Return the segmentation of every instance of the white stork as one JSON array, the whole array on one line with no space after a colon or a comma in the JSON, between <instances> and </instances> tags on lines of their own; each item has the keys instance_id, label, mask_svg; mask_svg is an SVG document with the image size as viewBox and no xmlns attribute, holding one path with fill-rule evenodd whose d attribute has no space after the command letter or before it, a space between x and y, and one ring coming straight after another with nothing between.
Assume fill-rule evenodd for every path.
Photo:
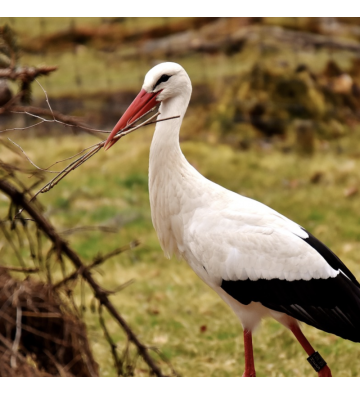
<instances>
[{"instance_id":1,"label":"white stork","mask_svg":"<svg viewBox=\"0 0 360 395\"><path fill-rule=\"evenodd\" d=\"M182 153L179 143L179 131L191 96L192 88L189 76L179 64L167 62L156 66L147 73L141 91L113 129L105 145L106 149L114 144L113 137L128 124L147 112L160 101L160 119L180 115L179 118L157 123L151 146L149 166L149 189L152 220L162 248L168 258L174 254L185 259L200 278L214 290L234 311L240 320L244 330L245 370L243 376L255 376L252 342L252 333L263 317L270 316L291 330L309 356L308 360L321 377L331 376L331 371L322 358L313 348L300 330L299 320L319 329L356 342L360 342L360 285L354 276L335 254L302 227L263 204L228 190L208 180L190 165Z\"/></svg>"}]
</instances>

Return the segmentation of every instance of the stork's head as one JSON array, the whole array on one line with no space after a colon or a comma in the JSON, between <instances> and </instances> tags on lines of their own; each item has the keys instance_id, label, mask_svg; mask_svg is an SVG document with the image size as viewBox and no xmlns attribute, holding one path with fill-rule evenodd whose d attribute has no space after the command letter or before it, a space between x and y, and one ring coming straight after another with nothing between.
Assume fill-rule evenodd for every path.
<instances>
[{"instance_id":1,"label":"stork's head","mask_svg":"<svg viewBox=\"0 0 360 395\"><path fill-rule=\"evenodd\" d=\"M113 144L111 141L116 134L127 125L135 121L154 107L159 102L165 101L174 97L182 95L190 98L191 90L191 83L189 77L184 69L179 64L171 62L166 62L157 65L148 72L145 77L144 83L140 92L115 126L113 130L110 134L104 146L108 150Z\"/></svg>"}]
</instances>

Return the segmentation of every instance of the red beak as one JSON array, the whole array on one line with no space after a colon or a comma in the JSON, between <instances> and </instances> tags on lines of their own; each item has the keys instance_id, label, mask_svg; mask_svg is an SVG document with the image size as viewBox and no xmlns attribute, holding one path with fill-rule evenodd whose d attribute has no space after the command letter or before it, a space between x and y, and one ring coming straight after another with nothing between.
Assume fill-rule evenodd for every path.
<instances>
[{"instance_id":1,"label":"red beak","mask_svg":"<svg viewBox=\"0 0 360 395\"><path fill-rule=\"evenodd\" d=\"M143 89L142 89L120 119L115 126L106 141L104 147L107 151L116 141L112 141L113 137L121 130L123 129L129 124L135 121L150 110L157 105L156 99L157 95L162 91L148 93Z\"/></svg>"}]
</instances>

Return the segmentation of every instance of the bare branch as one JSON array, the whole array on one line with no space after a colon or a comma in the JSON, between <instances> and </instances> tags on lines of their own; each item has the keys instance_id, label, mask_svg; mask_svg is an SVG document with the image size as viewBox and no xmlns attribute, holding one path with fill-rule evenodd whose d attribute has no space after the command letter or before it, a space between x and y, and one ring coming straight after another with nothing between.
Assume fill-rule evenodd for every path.
<instances>
[{"instance_id":1,"label":"bare branch","mask_svg":"<svg viewBox=\"0 0 360 395\"><path fill-rule=\"evenodd\" d=\"M41 168L34 163L26 154L24 150L23 150L21 146L16 143L9 138L8 139L9 141L20 149L28 161L35 167L39 170L51 173L59 173L59 171L50 171L46 169Z\"/></svg>"},{"instance_id":2,"label":"bare branch","mask_svg":"<svg viewBox=\"0 0 360 395\"><path fill-rule=\"evenodd\" d=\"M58 234L67 235L79 232L90 231L99 231L109 233L116 233L118 232L118 228L114 227L102 226L80 226L82 227L77 227L69 229L62 231L58 232L60 233Z\"/></svg>"},{"instance_id":3,"label":"bare branch","mask_svg":"<svg viewBox=\"0 0 360 395\"><path fill-rule=\"evenodd\" d=\"M21 328L22 314L22 310L20 305L17 305L16 310L16 329L15 338L12 349L13 350L13 354L11 357L10 361L10 365L12 368L16 368L16 353L18 349L21 337ZM21 285L20 287L17 292L20 292L21 288ZM14 296L15 298L15 293Z\"/></svg>"},{"instance_id":4,"label":"bare branch","mask_svg":"<svg viewBox=\"0 0 360 395\"><path fill-rule=\"evenodd\" d=\"M130 280L122 284L121 284L111 291L106 291L107 293L107 295L112 295L117 293L122 290L126 288L135 282L135 280L134 279L130 279Z\"/></svg>"},{"instance_id":5,"label":"bare branch","mask_svg":"<svg viewBox=\"0 0 360 395\"><path fill-rule=\"evenodd\" d=\"M97 133L110 133L110 131L107 131L91 128L78 121L77 117L67 116L57 111L45 109L39 107L27 106L17 106L13 105L8 108L7 111L1 111L6 112L20 114L25 114L36 118L41 119L42 122L26 127L20 128L10 128L0 131L0 133L16 130L25 130L38 125L45 122L48 123L57 123L68 127L81 129L85 131L89 132L94 135ZM46 119L41 116L49 116L54 119Z\"/></svg>"},{"instance_id":6,"label":"bare branch","mask_svg":"<svg viewBox=\"0 0 360 395\"><path fill-rule=\"evenodd\" d=\"M80 275L82 275L84 269L85 270L90 270L99 265L103 263L107 260L125 251L130 250L134 248L140 244L139 241L135 240L134 241L127 245L116 249L109 253L103 256L100 256L94 259L93 263L87 266L80 269L78 269L60 281L56 284L53 285L53 288L56 289L60 288L62 286L72 280L74 280ZM123 287L123 285L120 286ZM110 293L112 292L107 292Z\"/></svg>"},{"instance_id":7,"label":"bare branch","mask_svg":"<svg viewBox=\"0 0 360 395\"><path fill-rule=\"evenodd\" d=\"M20 127L14 128L10 128L3 130L0 131L0 133L8 132L9 131L20 130L24 130L29 129L33 127L41 124L45 122L47 122L47 120L42 120L42 121L26 127L24 127L18 128Z\"/></svg>"},{"instance_id":8,"label":"bare branch","mask_svg":"<svg viewBox=\"0 0 360 395\"><path fill-rule=\"evenodd\" d=\"M46 170L47 170L55 165L59 163L61 163L74 158L74 157L78 156L84 152L85 152L94 147L98 145L96 144L93 145L88 147L73 155L67 158L54 162L53 164L46 168Z\"/></svg>"},{"instance_id":9,"label":"bare branch","mask_svg":"<svg viewBox=\"0 0 360 395\"><path fill-rule=\"evenodd\" d=\"M46 99L46 101L53 117L53 120L56 121L56 119L50 104L49 99L47 93L43 87L37 79L35 79L35 80L41 88L43 91L45 95Z\"/></svg>"},{"instance_id":10,"label":"bare branch","mask_svg":"<svg viewBox=\"0 0 360 395\"><path fill-rule=\"evenodd\" d=\"M30 273L34 273L39 272L39 268L23 268L8 266L1 266L0 264L0 269L3 269L16 272Z\"/></svg>"},{"instance_id":11,"label":"bare branch","mask_svg":"<svg viewBox=\"0 0 360 395\"><path fill-rule=\"evenodd\" d=\"M98 309L99 316L99 320L100 324L103 329L104 335L111 349L112 354L114 361L115 366L119 377L124 375L123 368L123 364L122 360L118 357L117 347L112 338L106 326L105 321L103 317L102 310L102 306L100 303Z\"/></svg>"},{"instance_id":12,"label":"bare branch","mask_svg":"<svg viewBox=\"0 0 360 395\"><path fill-rule=\"evenodd\" d=\"M2 222L0 222L0 228L4 234L4 235L7 240L7 241L13 250L20 264L23 268L25 268L25 264L21 255L13 242L13 241ZM1 180L0 179L0 183L5 181Z\"/></svg>"},{"instance_id":13,"label":"bare branch","mask_svg":"<svg viewBox=\"0 0 360 395\"><path fill-rule=\"evenodd\" d=\"M37 77L41 75L46 75L58 69L56 66L46 66L44 67L37 67L39 68L32 67L28 67L8 68L0 69L0 78L5 78L13 80L29 81L33 81Z\"/></svg>"}]
</instances>

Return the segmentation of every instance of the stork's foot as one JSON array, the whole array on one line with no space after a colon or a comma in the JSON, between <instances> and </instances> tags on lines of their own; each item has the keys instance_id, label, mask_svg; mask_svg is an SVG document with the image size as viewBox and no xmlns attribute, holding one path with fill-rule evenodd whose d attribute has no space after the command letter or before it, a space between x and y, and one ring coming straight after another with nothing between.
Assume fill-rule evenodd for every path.
<instances>
[{"instance_id":1,"label":"stork's foot","mask_svg":"<svg viewBox=\"0 0 360 395\"><path fill-rule=\"evenodd\" d=\"M329 367L327 365L325 366L318 372L318 376L321 377L332 377L331 371Z\"/></svg>"},{"instance_id":2,"label":"stork's foot","mask_svg":"<svg viewBox=\"0 0 360 395\"><path fill-rule=\"evenodd\" d=\"M256 377L256 373L254 369L253 370L251 369L245 369L245 370L242 377Z\"/></svg>"}]
</instances>

